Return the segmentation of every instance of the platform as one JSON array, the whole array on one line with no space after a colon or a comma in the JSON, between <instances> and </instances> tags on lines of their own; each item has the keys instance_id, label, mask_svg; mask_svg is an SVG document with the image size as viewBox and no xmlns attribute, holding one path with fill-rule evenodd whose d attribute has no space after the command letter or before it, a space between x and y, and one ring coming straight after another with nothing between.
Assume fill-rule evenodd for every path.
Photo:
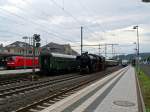
<instances>
[{"instance_id":1,"label":"platform","mask_svg":"<svg viewBox=\"0 0 150 112\"><path fill-rule=\"evenodd\" d=\"M42 111L40 112L139 112L138 103L138 98L136 82L135 72L133 67L129 66L110 75L100 80L81 90L69 96L45 109Z\"/></svg>"},{"instance_id":2,"label":"platform","mask_svg":"<svg viewBox=\"0 0 150 112\"><path fill-rule=\"evenodd\" d=\"M19 69L15 70L2 70L0 71L0 75L5 75L14 74L18 74L31 73L32 71L32 69ZM40 69L35 69L36 72L40 71L38 70Z\"/></svg>"}]
</instances>

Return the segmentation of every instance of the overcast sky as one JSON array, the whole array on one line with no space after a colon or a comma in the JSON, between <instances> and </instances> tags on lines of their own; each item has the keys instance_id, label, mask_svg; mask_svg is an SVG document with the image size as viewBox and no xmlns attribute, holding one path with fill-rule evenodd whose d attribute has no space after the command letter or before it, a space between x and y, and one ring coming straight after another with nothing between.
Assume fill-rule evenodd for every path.
<instances>
[{"instance_id":1,"label":"overcast sky","mask_svg":"<svg viewBox=\"0 0 150 112\"><path fill-rule=\"evenodd\" d=\"M136 42L136 32L132 29L134 25L139 25L140 45L140 52L150 52L150 3L143 3L139 0L79 0L0 0L0 43L6 45L16 41L23 41L22 36L31 36L35 33L40 34L42 39L42 45L51 42L55 42L61 44L71 44L78 52L80 48L79 46L80 44L80 27L83 26L83 44L94 44L109 43L120 44L115 47L115 52L119 53L123 53L127 54L136 52L134 51L135 45L132 43ZM94 53L98 53L98 47L84 47L84 51L88 51ZM111 46L108 47L108 52L111 52ZM104 49L102 47L101 52L104 52Z\"/></svg>"}]
</instances>

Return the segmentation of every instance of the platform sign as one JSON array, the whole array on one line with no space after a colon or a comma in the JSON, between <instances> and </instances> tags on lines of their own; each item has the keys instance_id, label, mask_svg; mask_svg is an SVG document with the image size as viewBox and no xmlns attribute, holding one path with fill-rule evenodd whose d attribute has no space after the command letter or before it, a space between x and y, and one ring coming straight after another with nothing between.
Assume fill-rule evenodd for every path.
<instances>
[{"instance_id":1,"label":"platform sign","mask_svg":"<svg viewBox=\"0 0 150 112\"><path fill-rule=\"evenodd\" d=\"M40 47L41 44L38 42L36 43L36 47Z\"/></svg>"}]
</instances>

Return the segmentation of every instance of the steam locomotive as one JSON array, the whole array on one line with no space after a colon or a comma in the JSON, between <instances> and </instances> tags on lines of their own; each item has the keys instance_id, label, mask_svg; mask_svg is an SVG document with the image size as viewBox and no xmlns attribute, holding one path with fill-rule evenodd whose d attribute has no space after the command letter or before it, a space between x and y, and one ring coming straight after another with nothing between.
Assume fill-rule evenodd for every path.
<instances>
[{"instance_id":1,"label":"steam locomotive","mask_svg":"<svg viewBox=\"0 0 150 112\"><path fill-rule=\"evenodd\" d=\"M79 70L82 73L86 72L88 73L97 72L105 69L106 67L111 66L116 66L118 65L118 61L112 60L106 60L103 56L99 56L95 54L82 53L82 55L78 56L69 55L56 53L41 53L39 57L40 71L43 72L47 73L59 71L75 71Z\"/></svg>"}]
</instances>

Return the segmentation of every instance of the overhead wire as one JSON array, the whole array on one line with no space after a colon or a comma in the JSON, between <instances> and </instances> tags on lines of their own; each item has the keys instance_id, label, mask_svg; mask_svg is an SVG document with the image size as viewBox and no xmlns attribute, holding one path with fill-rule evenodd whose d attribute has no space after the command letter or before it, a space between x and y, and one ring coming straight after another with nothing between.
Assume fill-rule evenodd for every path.
<instances>
[{"instance_id":1,"label":"overhead wire","mask_svg":"<svg viewBox=\"0 0 150 112\"><path fill-rule=\"evenodd\" d=\"M76 24L77 23L81 26L85 27L86 26L86 27L88 31L93 32L95 31L93 31L87 27L87 26L82 24L80 21L69 12L67 11L54 0L49 0L53 3L59 8L71 17L72 17L75 22L76 20ZM94 33L92 33L96 36L98 36Z\"/></svg>"},{"instance_id":2,"label":"overhead wire","mask_svg":"<svg viewBox=\"0 0 150 112\"><path fill-rule=\"evenodd\" d=\"M13 32L12 32L5 30L0 30L1 33L5 33L14 34L18 36L22 36L24 34Z\"/></svg>"},{"instance_id":3,"label":"overhead wire","mask_svg":"<svg viewBox=\"0 0 150 112\"><path fill-rule=\"evenodd\" d=\"M64 12L71 17L72 17L73 20L77 22L75 23L78 23L81 27L82 25L82 23L75 17L69 12L67 11L54 0L48 0L50 1L54 4Z\"/></svg>"},{"instance_id":4,"label":"overhead wire","mask_svg":"<svg viewBox=\"0 0 150 112\"><path fill-rule=\"evenodd\" d=\"M25 18L12 12L6 10L2 8L0 8L1 10L5 11L5 12L10 14L14 16L19 18L20 19L21 19L26 22L27 21L31 23L32 24L36 25L37 27L37 25L41 27L44 27L40 24L35 22L35 21L28 19ZM56 34L52 33L48 31L44 30L47 34L52 35L58 37L60 38L58 39L62 39L62 37L61 38ZM72 40L66 39L63 38L63 40L68 40L66 41L74 42ZM40 28L40 30L41 30L41 29Z\"/></svg>"},{"instance_id":5,"label":"overhead wire","mask_svg":"<svg viewBox=\"0 0 150 112\"><path fill-rule=\"evenodd\" d=\"M62 39L64 41L65 40L71 42L79 42L77 41L71 41L73 40L63 38L58 35L58 31L57 33L56 31L57 34L55 34L45 30L46 33L60 38L58 39ZM27 20L25 18L18 15L14 13L10 12L6 10L5 9L6 12L12 15L22 19L25 20ZM35 23L35 25L37 25L37 24L41 26L41 24L37 23L36 23L33 21L32 22L34 23L30 23L32 24ZM16 8L18 8L23 11L23 9L19 7ZM29 23L30 22L32 21L28 19ZM1 8L1 10L5 10L3 9ZM65 36L67 35L62 35ZM43 13L43 12L42 11L42 13ZM40 28L40 30L41 30L41 29ZM54 31L53 30L53 32L54 32Z\"/></svg>"},{"instance_id":6,"label":"overhead wire","mask_svg":"<svg viewBox=\"0 0 150 112\"><path fill-rule=\"evenodd\" d=\"M23 17L12 12L5 10L6 12L21 19L25 21L31 22L31 24L33 24L37 25L38 24L38 26L42 26L42 28L44 26L40 24L30 20ZM63 9L60 5L55 2L55 0L51 0L56 6L57 4L57 7L61 8L61 9L75 20L78 24L83 26L81 22L69 12ZM46 30L43 30L43 28L42 29L44 33L45 31L47 34L52 35L58 37L58 34L54 34ZM75 42L69 39L63 39L71 42ZM21 10L23 9L21 8L20 8ZM3 10L4 10L4 9L3 8Z\"/></svg>"},{"instance_id":7,"label":"overhead wire","mask_svg":"<svg viewBox=\"0 0 150 112\"><path fill-rule=\"evenodd\" d=\"M89 15L91 14L94 13L96 12L91 10L93 9L88 10L90 9L88 8L79 0L78 0L79 4L84 11ZM100 28L104 33L105 31L105 30L101 24L99 23L95 23L99 26L97 27L101 27ZM86 11L87 10L89 11ZM89 14L89 13L90 13L90 14Z\"/></svg>"},{"instance_id":8,"label":"overhead wire","mask_svg":"<svg viewBox=\"0 0 150 112\"><path fill-rule=\"evenodd\" d=\"M88 12L92 14L93 13L97 15L98 14L94 12L96 12L95 7L92 7L90 10L87 6L86 8L86 4L85 6L80 0L78 0L81 4L80 5L84 7L82 8L89 10L85 12ZM106 30L99 22L95 23L99 26L104 33L106 32ZM107 25L108 24L104 24L106 28Z\"/></svg>"},{"instance_id":9,"label":"overhead wire","mask_svg":"<svg viewBox=\"0 0 150 112\"><path fill-rule=\"evenodd\" d=\"M46 16L49 17L53 18L53 17L50 13L48 14L44 12L46 11L41 10L37 11L42 13L41 14ZM52 29L49 28L50 30L58 34L65 36L70 36L68 35L64 34L66 35L62 34L61 34L57 32ZM27 1L22 1L25 3L29 5L30 3ZM34 17L32 18L37 17L38 18L42 16L38 16L36 15L31 17ZM51 22L52 19L47 21L45 20L43 21L47 22ZM24 9L20 7L17 8L20 8L22 10ZM54 27L58 27L60 26L56 26ZM63 29L64 29L64 28L63 27ZM69 29L70 31L70 28Z\"/></svg>"},{"instance_id":10,"label":"overhead wire","mask_svg":"<svg viewBox=\"0 0 150 112\"><path fill-rule=\"evenodd\" d=\"M77 21L75 22L79 24L79 25L84 27L86 25L84 25L75 17L69 12L67 11L54 0L49 0L53 3L59 8L71 17L72 17L74 21ZM87 26L86 29L87 27L88 31L92 30L91 29L90 30ZM97 36L94 32L93 34L96 36Z\"/></svg>"}]
</instances>

